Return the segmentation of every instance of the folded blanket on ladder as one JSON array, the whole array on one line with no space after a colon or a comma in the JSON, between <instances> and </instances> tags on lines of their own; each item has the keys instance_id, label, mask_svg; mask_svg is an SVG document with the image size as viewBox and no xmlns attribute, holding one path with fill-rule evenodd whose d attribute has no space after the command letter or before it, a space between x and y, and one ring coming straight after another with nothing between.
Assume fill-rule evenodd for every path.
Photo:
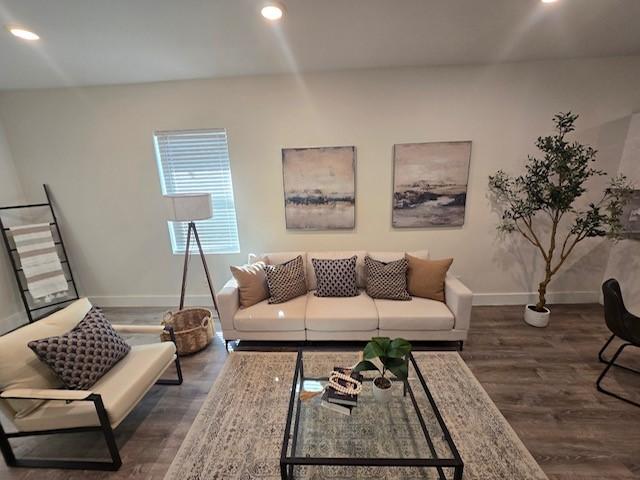
<instances>
[{"instance_id":1,"label":"folded blanket on ladder","mask_svg":"<svg viewBox=\"0 0 640 480\"><path fill-rule=\"evenodd\" d=\"M22 268L27 282L27 288L34 300L47 302L58 296L63 296L68 290L68 284L54 242L49 223L9 227L13 237Z\"/></svg>"}]
</instances>

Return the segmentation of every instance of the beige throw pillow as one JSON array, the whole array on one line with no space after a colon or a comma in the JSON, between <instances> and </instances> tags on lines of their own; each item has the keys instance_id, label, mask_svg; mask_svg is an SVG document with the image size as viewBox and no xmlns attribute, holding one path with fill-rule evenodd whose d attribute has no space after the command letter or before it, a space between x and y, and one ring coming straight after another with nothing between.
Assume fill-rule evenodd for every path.
<instances>
[{"instance_id":1,"label":"beige throw pillow","mask_svg":"<svg viewBox=\"0 0 640 480\"><path fill-rule=\"evenodd\" d=\"M230 266L231 273L238 283L240 302L241 307L245 308L256 304L269 297L269 293L266 280L265 268L266 264L262 261L241 266Z\"/></svg>"},{"instance_id":2,"label":"beige throw pillow","mask_svg":"<svg viewBox=\"0 0 640 480\"><path fill-rule=\"evenodd\" d=\"M427 298L443 302L445 301L444 284L446 275L454 259L452 258L437 260L428 260L422 259L406 254L404 255L408 262L407 279L407 285L409 293L413 296Z\"/></svg>"}]
</instances>

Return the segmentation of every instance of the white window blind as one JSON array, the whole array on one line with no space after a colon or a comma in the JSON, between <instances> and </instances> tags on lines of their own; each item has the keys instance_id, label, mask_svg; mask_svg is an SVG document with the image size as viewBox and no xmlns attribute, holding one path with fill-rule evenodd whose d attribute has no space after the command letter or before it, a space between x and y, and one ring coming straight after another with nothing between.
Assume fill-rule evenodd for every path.
<instances>
[{"instance_id":1,"label":"white window blind","mask_svg":"<svg viewBox=\"0 0 640 480\"><path fill-rule=\"evenodd\" d=\"M239 244L226 130L221 128L207 130L165 131L155 132L154 139L157 161L163 194L176 194L209 192L212 196L213 218L196 222L198 233L205 253L239 253ZM184 253L186 246L187 222L168 222L173 253ZM192 236L190 250L198 251Z\"/></svg>"}]
</instances>

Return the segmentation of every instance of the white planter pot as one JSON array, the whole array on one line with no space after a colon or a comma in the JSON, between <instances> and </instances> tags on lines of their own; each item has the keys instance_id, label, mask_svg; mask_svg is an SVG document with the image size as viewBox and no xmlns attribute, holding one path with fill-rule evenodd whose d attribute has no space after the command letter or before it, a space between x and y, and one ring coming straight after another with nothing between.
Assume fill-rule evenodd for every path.
<instances>
[{"instance_id":1,"label":"white planter pot","mask_svg":"<svg viewBox=\"0 0 640 480\"><path fill-rule=\"evenodd\" d=\"M386 389L382 389L377 386L375 382L372 382L373 394L375 400L381 403L387 403L391 400L392 396L392 390L393 382L390 387Z\"/></svg>"},{"instance_id":2,"label":"white planter pot","mask_svg":"<svg viewBox=\"0 0 640 480\"><path fill-rule=\"evenodd\" d=\"M535 307L535 305L531 304L525 306L524 317L525 322L530 325L535 327L542 328L547 326L549 322L550 310L545 307L545 312L538 312L529 307Z\"/></svg>"}]
</instances>

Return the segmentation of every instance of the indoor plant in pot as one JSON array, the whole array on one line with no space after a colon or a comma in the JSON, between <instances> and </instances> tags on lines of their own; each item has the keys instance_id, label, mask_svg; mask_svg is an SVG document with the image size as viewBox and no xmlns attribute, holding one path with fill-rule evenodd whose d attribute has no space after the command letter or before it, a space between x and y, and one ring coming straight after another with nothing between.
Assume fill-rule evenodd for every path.
<instances>
[{"instance_id":1,"label":"indoor plant in pot","mask_svg":"<svg viewBox=\"0 0 640 480\"><path fill-rule=\"evenodd\" d=\"M363 360L358 363L354 368L354 372L369 371L376 371L380 374L372 381L374 398L381 402L387 402L391 399L392 391L392 381L387 377L388 371L400 380L405 381L408 376L408 369L407 356L411 351L412 347L409 342L401 338L397 338L393 340L387 337L373 337L363 350ZM382 366L380 367L371 361L377 358Z\"/></svg>"},{"instance_id":2,"label":"indoor plant in pot","mask_svg":"<svg viewBox=\"0 0 640 480\"><path fill-rule=\"evenodd\" d=\"M631 186L624 176L613 177L601 193L598 200L582 206L578 206L578 200L587 190L586 184L592 177L605 176L605 172L593 167L597 152L591 147L566 138L573 130L578 115L568 112L554 115L555 134L538 138L536 144L542 155L538 157L529 156L525 174L513 177L500 170L494 175L489 177L489 188L502 213L502 218L497 230L504 233L517 232L538 250L545 262L544 277L538 287L538 303L525 306L525 322L541 328L547 325L550 312L546 305L546 294L548 284L580 242L591 237L604 237L619 238L621 234L620 216L631 192Z\"/></svg>"}]
</instances>

